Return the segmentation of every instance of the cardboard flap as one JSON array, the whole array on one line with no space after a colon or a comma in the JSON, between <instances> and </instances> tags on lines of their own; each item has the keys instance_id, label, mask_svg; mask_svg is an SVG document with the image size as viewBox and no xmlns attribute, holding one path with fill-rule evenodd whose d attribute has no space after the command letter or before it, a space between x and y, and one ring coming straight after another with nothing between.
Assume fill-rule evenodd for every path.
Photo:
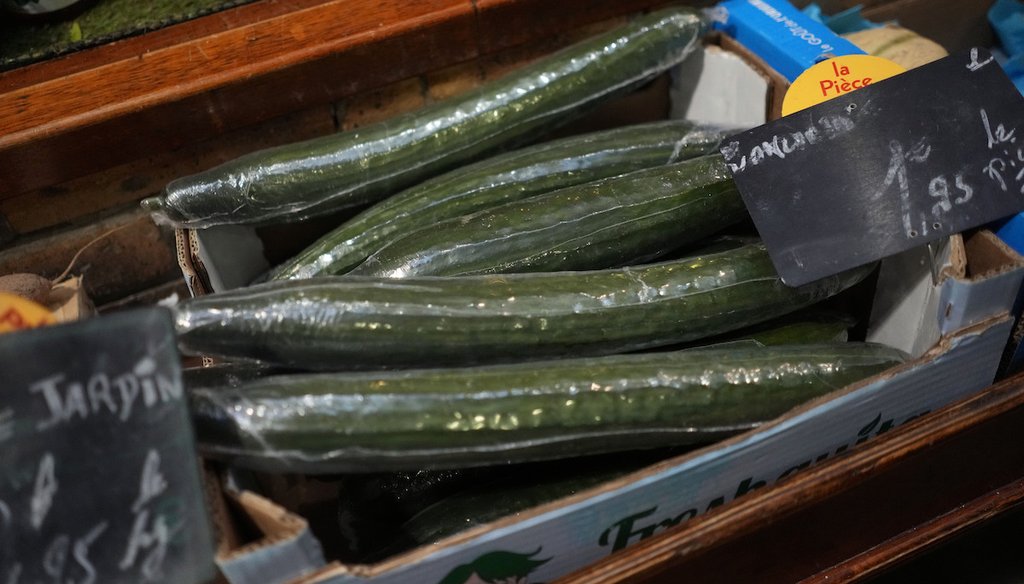
<instances>
[{"instance_id":1,"label":"cardboard flap","mask_svg":"<svg viewBox=\"0 0 1024 584\"><path fill-rule=\"evenodd\" d=\"M81 276L76 276L53 286L49 294L47 306L53 313L58 322L70 322L83 319L95 314L96 310L85 291Z\"/></svg>"},{"instance_id":2,"label":"cardboard flap","mask_svg":"<svg viewBox=\"0 0 1024 584\"><path fill-rule=\"evenodd\" d=\"M935 344L940 335L936 316L938 303L937 287L943 279L957 273L950 258L960 236L954 236L943 246L921 246L885 259L880 262L879 274L868 327L867 340L889 345L918 357Z\"/></svg>"},{"instance_id":3,"label":"cardboard flap","mask_svg":"<svg viewBox=\"0 0 1024 584\"><path fill-rule=\"evenodd\" d=\"M217 292L245 286L270 267L264 256L264 245L252 227L237 225L224 225L190 232L190 240L195 242L195 251L212 291Z\"/></svg>"},{"instance_id":4,"label":"cardboard flap","mask_svg":"<svg viewBox=\"0 0 1024 584\"><path fill-rule=\"evenodd\" d=\"M193 239L194 231L188 230L176 229L174 233L178 263L187 287L192 297L197 297L207 294L210 289L208 282L204 281L201 275L204 271L201 263L198 259L197 243Z\"/></svg>"},{"instance_id":5,"label":"cardboard flap","mask_svg":"<svg viewBox=\"0 0 1024 584\"><path fill-rule=\"evenodd\" d=\"M939 322L940 334L944 335L982 321L999 306L1004 313L1008 311L1017 295L1024 277L1024 259L1001 241L990 231L983 230L970 237L965 244L967 260L967 277L952 279L941 288Z\"/></svg>"},{"instance_id":6,"label":"cardboard flap","mask_svg":"<svg viewBox=\"0 0 1024 584\"><path fill-rule=\"evenodd\" d=\"M673 118L692 120L699 122L747 127L759 125L765 122L767 114L767 104L765 98L768 92L768 79L756 71L739 56L714 45L708 45L702 50L695 51L682 63L672 71L672 83L671 94Z\"/></svg>"},{"instance_id":7,"label":"cardboard flap","mask_svg":"<svg viewBox=\"0 0 1024 584\"><path fill-rule=\"evenodd\" d=\"M227 492L227 497L241 509L263 535L260 539L242 546L226 549L222 541L218 547L216 562L225 578L232 584L285 584L321 570L326 564L321 546L309 529L307 522L270 501L252 492Z\"/></svg>"},{"instance_id":8,"label":"cardboard flap","mask_svg":"<svg viewBox=\"0 0 1024 584\"><path fill-rule=\"evenodd\" d=\"M965 242L960 235L952 236L943 247L923 246L882 260L876 294L870 319L867 340L887 344L917 356L936 344L940 337L973 325L1009 309L1024 277L1020 256L1004 245L990 231L982 230Z\"/></svg>"},{"instance_id":9,"label":"cardboard flap","mask_svg":"<svg viewBox=\"0 0 1024 584\"><path fill-rule=\"evenodd\" d=\"M1024 258L992 232L987 230L982 230L970 237L965 243L967 253L971 260L969 275L972 280L984 280L1024 266Z\"/></svg>"}]
</instances>

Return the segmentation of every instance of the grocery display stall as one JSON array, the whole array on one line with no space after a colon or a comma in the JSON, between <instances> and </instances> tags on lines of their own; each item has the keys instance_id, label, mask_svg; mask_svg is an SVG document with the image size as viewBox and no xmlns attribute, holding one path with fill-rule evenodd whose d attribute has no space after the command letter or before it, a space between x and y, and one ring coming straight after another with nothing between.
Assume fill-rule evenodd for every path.
<instances>
[{"instance_id":1,"label":"grocery display stall","mask_svg":"<svg viewBox=\"0 0 1024 584\"><path fill-rule=\"evenodd\" d=\"M0 74L0 273L8 290L0 321L12 332L0 336L4 397L0 404L0 579L273 583L545 581L587 582L860 580L880 574L1016 508L1024 493L1014 436L1024 398L1017 368L1017 302L1024 262L996 221L1020 211L1014 140L1022 99L990 54L989 2L873 2L828 23L847 38L784 3L542 2L523 0L364 3L255 0L61 52L13 61ZM862 73L866 52L907 73ZM850 8L839 1L821 4L826 15ZM792 102L817 90L831 101Z\"/></svg>"}]
</instances>

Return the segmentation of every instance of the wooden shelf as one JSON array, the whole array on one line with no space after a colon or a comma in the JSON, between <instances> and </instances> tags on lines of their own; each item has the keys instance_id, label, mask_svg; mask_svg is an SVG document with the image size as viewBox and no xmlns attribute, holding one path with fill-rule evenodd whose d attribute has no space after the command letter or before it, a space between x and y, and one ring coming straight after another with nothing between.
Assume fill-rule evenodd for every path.
<instances>
[{"instance_id":1,"label":"wooden shelf","mask_svg":"<svg viewBox=\"0 0 1024 584\"><path fill-rule=\"evenodd\" d=\"M542 2L538 0L446 0L353 2L349 0L301 0L287 3L265 0L0 74L0 169L0 200L129 161L140 154L172 149L228 131L381 86L604 19L642 10L665 0Z\"/></svg>"}]
</instances>

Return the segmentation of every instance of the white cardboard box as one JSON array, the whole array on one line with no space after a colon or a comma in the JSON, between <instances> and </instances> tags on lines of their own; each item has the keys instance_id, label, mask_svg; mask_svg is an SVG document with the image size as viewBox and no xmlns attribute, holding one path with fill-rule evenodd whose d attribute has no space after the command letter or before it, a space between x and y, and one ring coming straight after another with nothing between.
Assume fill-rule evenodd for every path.
<instances>
[{"instance_id":1,"label":"white cardboard box","mask_svg":"<svg viewBox=\"0 0 1024 584\"><path fill-rule=\"evenodd\" d=\"M233 584L308 582L339 584L354 582L439 584L459 566L470 564L493 552L509 552L546 560L527 581L549 581L583 567L620 549L789 475L823 461L921 415L990 385L1012 322L1004 313L943 338L936 347L912 362L816 400L759 429L632 474L589 491L451 537L433 546L421 548L372 566L329 566L312 575L323 558L307 552L311 537L305 527L283 539L284 526L269 525L270 545L220 554L217 561ZM278 507L282 520L290 515ZM279 580L267 579L272 574L284 576ZM1015 271L1018 280L1023 272L1019 265Z\"/></svg>"},{"instance_id":2,"label":"white cardboard box","mask_svg":"<svg viewBox=\"0 0 1024 584\"><path fill-rule=\"evenodd\" d=\"M231 584L339 584L352 582L446 584L458 581L477 562L485 563L507 552L545 561L524 581L550 581L602 558L612 552L831 457L921 415L988 386L992 382L1012 323L1007 313L1024 277L1024 260L984 232L967 244L957 235L934 250L920 249L886 262L869 334L913 353L915 360L860 383L839 389L792 412L759 429L640 471L586 492L451 537L434 546L420 548L372 566L327 565L305 522L269 501L244 492L231 496L265 536L241 547L231 546L227 513L220 513L223 540L217 561ZM676 111L702 112L703 121L736 122L735 112L761 109L769 117L780 98L777 77L754 70L748 55L738 59L712 49L716 67L698 67L697 86L718 87L732 83L726 79L705 79L706 75L730 77L747 90L734 95L744 104L700 104L708 95L680 84L678 75L673 90ZM224 266L260 265L257 249L243 244L250 236L237 231L226 235L195 231L179 234L182 267L194 293L204 293L203 280L218 289L233 286ZM763 87L750 77L751 72L767 80ZM229 247L244 254L223 253ZM755 84L769 93L750 90Z\"/></svg>"}]
</instances>

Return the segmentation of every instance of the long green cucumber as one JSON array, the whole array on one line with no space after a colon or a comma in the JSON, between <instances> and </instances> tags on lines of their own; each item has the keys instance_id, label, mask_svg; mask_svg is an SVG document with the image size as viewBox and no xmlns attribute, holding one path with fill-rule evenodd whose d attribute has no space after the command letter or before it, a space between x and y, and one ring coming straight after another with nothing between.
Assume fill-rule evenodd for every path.
<instances>
[{"instance_id":1,"label":"long green cucumber","mask_svg":"<svg viewBox=\"0 0 1024 584\"><path fill-rule=\"evenodd\" d=\"M700 240L747 217L746 209L721 155L715 154L661 167L650 168L571 187L490 208L425 227L388 244L350 272L355 275L401 278L412 276L539 272L609 268L647 261L669 251Z\"/></svg>"},{"instance_id":2,"label":"long green cucumber","mask_svg":"<svg viewBox=\"0 0 1024 584\"><path fill-rule=\"evenodd\" d=\"M532 508L552 501L573 495L624 475L639 468L630 466L625 468L606 468L571 474L560 474L552 478L541 476L523 477L519 480L500 481L467 489L448 496L425 508L400 526L400 537L411 541L412 545L432 545L449 536Z\"/></svg>"},{"instance_id":3,"label":"long green cucumber","mask_svg":"<svg viewBox=\"0 0 1024 584\"><path fill-rule=\"evenodd\" d=\"M903 361L902 353L881 345L850 343L688 351L623 355L476 367L376 372L293 375L256 380L238 387L191 392L191 404L201 450L211 456L227 458L239 466L275 472L325 473L470 466L568 457L623 450L705 442L753 428L810 399L872 375Z\"/></svg>"},{"instance_id":4,"label":"long green cucumber","mask_svg":"<svg viewBox=\"0 0 1024 584\"><path fill-rule=\"evenodd\" d=\"M269 283L188 300L176 307L175 321L182 350L194 353L252 358L298 368L333 369L502 362L567 355L595 355L662 346L728 332L798 310L846 289L870 273L871 267L855 269L796 288L783 284L762 244L750 244L726 251L655 264L609 270L488 276L422 277L399 280L346 276Z\"/></svg>"},{"instance_id":5,"label":"long green cucumber","mask_svg":"<svg viewBox=\"0 0 1024 584\"><path fill-rule=\"evenodd\" d=\"M771 345L843 342L847 341L847 329L856 322L851 317L837 313L800 311L765 323L708 339L703 339L688 346L682 346L677 348L721 348L725 342L731 346L750 347ZM189 390L207 387L239 386L244 382L290 372L255 362L244 363L222 363L211 366L184 369L182 373L184 386Z\"/></svg>"},{"instance_id":6,"label":"long green cucumber","mask_svg":"<svg viewBox=\"0 0 1024 584\"><path fill-rule=\"evenodd\" d=\"M742 336L756 341L764 345L798 344L812 342L846 342L848 338L848 329L855 324L856 320L847 315L836 313L821 312L814 314L801 315L799 318L783 319L772 326L759 327Z\"/></svg>"},{"instance_id":7,"label":"long green cucumber","mask_svg":"<svg viewBox=\"0 0 1024 584\"><path fill-rule=\"evenodd\" d=\"M508 515L530 506L571 493L559 488L565 479L571 479L572 485L565 485L574 491L595 484L598 475L610 479L683 454L692 447L671 447L521 464L448 469L346 474L340 478L337 509L338 527L343 535L345 550L337 559L346 563L375 563L420 546L432 533L440 536ZM442 507L451 511L446 519Z\"/></svg>"},{"instance_id":8,"label":"long green cucumber","mask_svg":"<svg viewBox=\"0 0 1024 584\"><path fill-rule=\"evenodd\" d=\"M530 139L606 99L624 93L681 61L691 52L703 30L703 21L692 8L672 7L644 15L623 26L585 40L461 96L363 128L251 153L206 171L170 182L162 196L144 200L143 205L161 220L179 227L199 228L222 224L257 224L300 219L374 201L502 146Z\"/></svg>"},{"instance_id":9,"label":"long green cucumber","mask_svg":"<svg viewBox=\"0 0 1024 584\"><path fill-rule=\"evenodd\" d=\"M856 320L851 315L812 308L793 313L762 323L708 339L703 339L699 342L704 345L728 342L749 341L764 345L805 344L809 343L846 342L848 338L848 329L856 324Z\"/></svg>"},{"instance_id":10,"label":"long green cucumber","mask_svg":"<svg viewBox=\"0 0 1024 584\"><path fill-rule=\"evenodd\" d=\"M374 205L327 234L296 256L275 269L271 279L298 279L346 273L385 245L403 235L438 222L550 191L646 168L664 165L715 152L721 142L733 129L677 119L630 126L565 138L502 154L449 172L420 183Z\"/></svg>"}]
</instances>

